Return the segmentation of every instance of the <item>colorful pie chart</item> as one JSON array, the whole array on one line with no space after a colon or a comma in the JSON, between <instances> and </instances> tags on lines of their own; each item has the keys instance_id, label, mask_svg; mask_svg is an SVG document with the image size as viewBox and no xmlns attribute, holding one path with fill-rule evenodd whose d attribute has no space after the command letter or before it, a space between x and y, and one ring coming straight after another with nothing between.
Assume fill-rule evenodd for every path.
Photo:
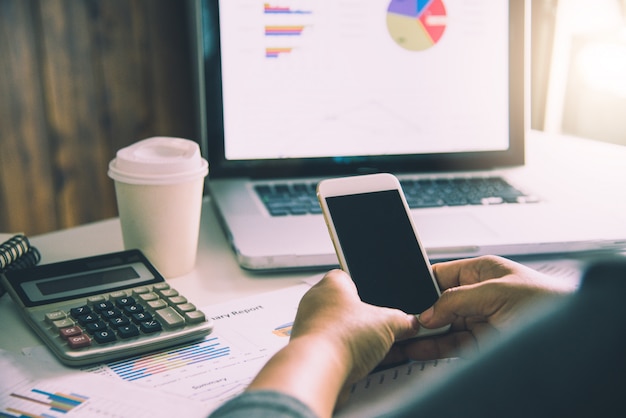
<instances>
[{"instance_id":1,"label":"colorful pie chart","mask_svg":"<svg viewBox=\"0 0 626 418\"><path fill-rule=\"evenodd\" d=\"M447 22L447 16L445 7L442 0L392 0L387 11L387 26L389 33L395 42L403 48L412 51L422 51L432 47L441 39L445 31Z\"/></svg>"}]
</instances>

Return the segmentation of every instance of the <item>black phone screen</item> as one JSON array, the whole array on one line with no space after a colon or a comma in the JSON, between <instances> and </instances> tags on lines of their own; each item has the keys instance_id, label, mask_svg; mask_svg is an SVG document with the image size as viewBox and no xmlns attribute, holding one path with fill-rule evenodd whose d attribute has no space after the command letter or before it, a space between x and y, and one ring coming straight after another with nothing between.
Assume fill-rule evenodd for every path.
<instances>
[{"instance_id":1,"label":"black phone screen","mask_svg":"<svg viewBox=\"0 0 626 418\"><path fill-rule=\"evenodd\" d=\"M433 304L439 296L431 278L427 263L424 259L400 195L397 189L325 198L327 203L346 262L347 267L363 301L378 306L398 308L408 313L417 314L422 312Z\"/></svg>"}]
</instances>

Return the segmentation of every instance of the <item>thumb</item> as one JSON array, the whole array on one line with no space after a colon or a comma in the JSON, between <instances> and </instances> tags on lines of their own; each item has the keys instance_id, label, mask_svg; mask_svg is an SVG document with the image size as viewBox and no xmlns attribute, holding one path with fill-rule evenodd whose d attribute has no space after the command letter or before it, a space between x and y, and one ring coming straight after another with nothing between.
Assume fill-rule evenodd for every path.
<instances>
[{"instance_id":1,"label":"thumb","mask_svg":"<svg viewBox=\"0 0 626 418\"><path fill-rule=\"evenodd\" d=\"M393 316L388 323L389 325L395 341L399 341L415 337L420 329L420 323L416 315L408 314L398 310L392 313Z\"/></svg>"},{"instance_id":2,"label":"thumb","mask_svg":"<svg viewBox=\"0 0 626 418\"><path fill-rule=\"evenodd\" d=\"M418 318L421 325L427 328L438 328L451 323L458 317L481 316L487 316L494 312L501 301L502 297L496 293L486 290L489 288L481 285L484 283L473 284L447 289L435 303L435 304L420 314Z\"/></svg>"}]
</instances>

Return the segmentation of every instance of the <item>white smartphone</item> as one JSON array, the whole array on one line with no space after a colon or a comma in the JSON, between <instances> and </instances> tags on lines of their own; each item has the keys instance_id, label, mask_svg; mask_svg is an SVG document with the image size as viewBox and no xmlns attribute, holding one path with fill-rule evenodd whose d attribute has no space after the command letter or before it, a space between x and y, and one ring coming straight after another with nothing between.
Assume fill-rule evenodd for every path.
<instances>
[{"instance_id":1,"label":"white smartphone","mask_svg":"<svg viewBox=\"0 0 626 418\"><path fill-rule=\"evenodd\" d=\"M440 297L441 293L418 235L399 181L394 175L384 173L322 180L318 185L317 194L325 220L342 269L347 272L355 283L362 301L370 304L401 309L408 314L419 314L428 308ZM449 326L436 329L421 328L417 337L447 332Z\"/></svg>"}]
</instances>

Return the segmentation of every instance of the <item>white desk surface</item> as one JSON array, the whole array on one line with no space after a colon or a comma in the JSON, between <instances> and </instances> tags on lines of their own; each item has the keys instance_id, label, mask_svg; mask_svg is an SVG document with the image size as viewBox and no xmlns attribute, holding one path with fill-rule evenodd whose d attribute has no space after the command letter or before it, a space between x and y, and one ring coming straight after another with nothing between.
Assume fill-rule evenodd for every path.
<instances>
[{"instance_id":1,"label":"white desk surface","mask_svg":"<svg viewBox=\"0 0 626 418\"><path fill-rule=\"evenodd\" d=\"M584 188L588 191L587 199L597 199L601 205L608 205L619 210L626 210L626 147L575 138L561 137L531 132L528 145L527 164L540 168L546 189L557 189L564 193L579 193L581 183L597 184L601 187ZM200 307L258 293L280 289L300 282L304 279L323 272L293 272L266 274L257 274L245 271L239 268L213 213L209 198L204 199L196 270L186 275L170 279L170 284ZM42 264L123 250L120 222L115 218L78 227L31 237L31 242L42 252ZM24 347L41 345L40 341L20 317L16 306L7 294L0 298L0 348L18 353Z\"/></svg>"}]
</instances>

